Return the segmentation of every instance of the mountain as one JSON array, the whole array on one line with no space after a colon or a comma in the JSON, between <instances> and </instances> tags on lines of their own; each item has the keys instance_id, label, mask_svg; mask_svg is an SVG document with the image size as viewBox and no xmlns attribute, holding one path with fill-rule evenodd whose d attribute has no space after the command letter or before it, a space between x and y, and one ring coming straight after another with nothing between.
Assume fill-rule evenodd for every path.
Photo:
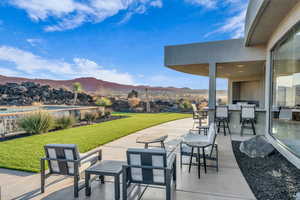
<instances>
[{"instance_id":1,"label":"mountain","mask_svg":"<svg viewBox=\"0 0 300 200\"><path fill-rule=\"evenodd\" d=\"M148 88L148 90L151 94L156 93L161 93L170 95L175 93L178 94L190 94L207 95L208 91L204 89L200 90L196 90L188 88L163 87L153 87L141 85L139 86L120 84L101 80L91 77L85 77L68 80L61 80L39 79L32 79L17 77L9 77L0 75L0 84L11 83L33 82L38 83L42 85L49 85L54 88L66 88L71 89L74 82L78 82L82 85L85 92L93 94L112 95L127 95L131 90L135 90L139 92L144 93L146 88ZM227 91L218 91L218 93L225 94Z\"/></svg>"}]
</instances>

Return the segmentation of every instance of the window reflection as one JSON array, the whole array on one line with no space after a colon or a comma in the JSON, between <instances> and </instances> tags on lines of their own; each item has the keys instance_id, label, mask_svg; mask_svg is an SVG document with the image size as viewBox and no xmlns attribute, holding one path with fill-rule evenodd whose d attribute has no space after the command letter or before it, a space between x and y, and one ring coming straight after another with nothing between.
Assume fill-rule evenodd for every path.
<instances>
[{"instance_id":1,"label":"window reflection","mask_svg":"<svg viewBox=\"0 0 300 200\"><path fill-rule=\"evenodd\" d=\"M273 65L272 91L273 97L272 113L271 128L271 133L283 143L290 148L291 151L300 156L300 65L299 61L300 55L300 27L295 27L286 37L274 50L272 53Z\"/></svg>"}]
</instances>

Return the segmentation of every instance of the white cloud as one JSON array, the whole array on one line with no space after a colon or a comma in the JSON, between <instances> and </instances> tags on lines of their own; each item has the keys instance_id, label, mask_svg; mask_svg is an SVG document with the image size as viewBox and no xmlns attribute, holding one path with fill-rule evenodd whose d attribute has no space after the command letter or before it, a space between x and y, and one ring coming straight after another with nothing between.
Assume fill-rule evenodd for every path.
<instances>
[{"instance_id":1,"label":"white cloud","mask_svg":"<svg viewBox=\"0 0 300 200\"><path fill-rule=\"evenodd\" d=\"M87 22L95 23L99 23L110 17L115 15L121 11L125 11L131 15L136 14L142 14L150 7L155 7L159 8L162 7L162 0L91 0L87 1L71 0L10 0L10 3L26 11L31 19L35 21L45 21L50 18L57 20L56 24L49 25L45 27L45 31L61 31L75 28Z\"/></svg>"},{"instance_id":2,"label":"white cloud","mask_svg":"<svg viewBox=\"0 0 300 200\"><path fill-rule=\"evenodd\" d=\"M32 46L38 46L36 45L41 44L43 40L38 38L29 38L25 40Z\"/></svg>"},{"instance_id":3,"label":"white cloud","mask_svg":"<svg viewBox=\"0 0 300 200\"><path fill-rule=\"evenodd\" d=\"M217 0L184 0L188 3L190 3L196 5L202 6L208 8L215 8L217 5Z\"/></svg>"},{"instance_id":4,"label":"white cloud","mask_svg":"<svg viewBox=\"0 0 300 200\"><path fill-rule=\"evenodd\" d=\"M240 38L244 36L244 28L246 12L246 9L243 9L235 15L227 19L223 25L218 29L214 32L221 32L225 33L226 32L230 32L232 38Z\"/></svg>"},{"instance_id":5,"label":"white cloud","mask_svg":"<svg viewBox=\"0 0 300 200\"><path fill-rule=\"evenodd\" d=\"M0 67L0 75L11 76L18 76L21 74L15 70L10 69L6 68L4 68Z\"/></svg>"},{"instance_id":6,"label":"white cloud","mask_svg":"<svg viewBox=\"0 0 300 200\"><path fill-rule=\"evenodd\" d=\"M244 33L244 26L248 0L185 0L186 2L197 5L209 9L214 9L218 8L222 9L228 13L229 15L224 21L223 23L219 24L217 29L205 35L206 37L216 33L230 33L232 39L233 38L239 38L243 37Z\"/></svg>"},{"instance_id":7,"label":"white cloud","mask_svg":"<svg viewBox=\"0 0 300 200\"><path fill-rule=\"evenodd\" d=\"M134 84L133 78L130 74L126 73L121 73L114 69L107 69L101 66L95 62L84 58L74 58L72 63L67 62L60 60L47 59L33 54L33 53L12 47L6 46L0 46L0 60L3 61L9 62L14 64L16 69L21 73L17 74L13 74L13 70L8 69L0 68L0 74L9 75L18 75L22 74L26 74L31 77L36 77L40 74L49 74L48 78L49 77L62 77L66 78L89 77L93 77L107 81L117 82L124 84Z\"/></svg>"}]
</instances>

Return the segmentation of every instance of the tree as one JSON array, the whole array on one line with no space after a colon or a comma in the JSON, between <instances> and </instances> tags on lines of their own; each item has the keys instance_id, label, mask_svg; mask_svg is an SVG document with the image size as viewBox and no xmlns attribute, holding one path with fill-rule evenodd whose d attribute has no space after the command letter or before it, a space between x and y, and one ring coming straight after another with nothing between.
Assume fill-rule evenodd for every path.
<instances>
[{"instance_id":1,"label":"tree","mask_svg":"<svg viewBox=\"0 0 300 200\"><path fill-rule=\"evenodd\" d=\"M72 87L74 94L74 99L73 104L75 105L77 100L78 94L78 93L82 91L82 87L81 83L77 82L73 83L73 87L72 85L73 89Z\"/></svg>"},{"instance_id":2,"label":"tree","mask_svg":"<svg viewBox=\"0 0 300 200\"><path fill-rule=\"evenodd\" d=\"M105 97L100 97L102 98L98 98L95 102L96 105L99 106L108 107L112 105L112 103L110 99Z\"/></svg>"},{"instance_id":3,"label":"tree","mask_svg":"<svg viewBox=\"0 0 300 200\"><path fill-rule=\"evenodd\" d=\"M128 99L133 98L138 98L138 92L134 90L132 90L128 95Z\"/></svg>"}]
</instances>

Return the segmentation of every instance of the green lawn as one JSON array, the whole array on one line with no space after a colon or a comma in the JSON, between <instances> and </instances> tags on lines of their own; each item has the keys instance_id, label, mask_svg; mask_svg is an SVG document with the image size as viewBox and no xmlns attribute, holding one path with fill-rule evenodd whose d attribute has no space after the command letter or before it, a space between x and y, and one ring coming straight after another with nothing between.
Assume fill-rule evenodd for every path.
<instances>
[{"instance_id":1,"label":"green lawn","mask_svg":"<svg viewBox=\"0 0 300 200\"><path fill-rule=\"evenodd\" d=\"M27 171L38 172L40 159L44 155L43 146L50 143L66 143L77 144L81 153L83 153L100 146L104 144L135 132L155 125L174 120L192 116L189 114L168 113L148 114L132 114L126 113L117 115L125 115L130 117L92 125L79 127L42 134L1 142L0 143L0 167Z\"/></svg>"}]
</instances>

